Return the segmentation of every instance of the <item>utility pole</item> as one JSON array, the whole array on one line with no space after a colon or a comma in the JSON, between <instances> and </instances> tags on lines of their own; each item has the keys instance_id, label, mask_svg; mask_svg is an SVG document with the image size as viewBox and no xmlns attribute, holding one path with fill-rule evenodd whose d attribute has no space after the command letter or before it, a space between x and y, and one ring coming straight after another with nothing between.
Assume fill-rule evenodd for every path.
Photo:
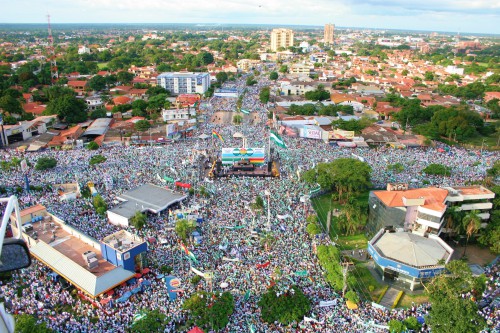
<instances>
[{"instance_id":1,"label":"utility pole","mask_svg":"<svg viewBox=\"0 0 500 333\"><path fill-rule=\"evenodd\" d=\"M481 148L481 151L480 151L482 155L484 143L485 139L483 137Z\"/></svg>"},{"instance_id":2,"label":"utility pole","mask_svg":"<svg viewBox=\"0 0 500 333\"><path fill-rule=\"evenodd\" d=\"M348 262L344 262L342 263L343 269L343 284L342 293L342 297L345 297L345 295L347 288L347 276L348 270L350 263Z\"/></svg>"}]
</instances>

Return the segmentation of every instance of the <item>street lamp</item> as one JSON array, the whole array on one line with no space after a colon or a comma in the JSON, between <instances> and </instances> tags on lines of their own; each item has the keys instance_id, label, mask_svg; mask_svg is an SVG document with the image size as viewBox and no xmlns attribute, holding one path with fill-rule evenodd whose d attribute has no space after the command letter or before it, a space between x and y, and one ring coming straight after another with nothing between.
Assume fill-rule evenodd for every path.
<instances>
[{"instance_id":1,"label":"street lamp","mask_svg":"<svg viewBox=\"0 0 500 333\"><path fill-rule=\"evenodd\" d=\"M267 224L268 230L270 233L271 229L270 214L270 197L271 193L267 190L265 190L264 193L268 198L267 211Z\"/></svg>"}]
</instances>

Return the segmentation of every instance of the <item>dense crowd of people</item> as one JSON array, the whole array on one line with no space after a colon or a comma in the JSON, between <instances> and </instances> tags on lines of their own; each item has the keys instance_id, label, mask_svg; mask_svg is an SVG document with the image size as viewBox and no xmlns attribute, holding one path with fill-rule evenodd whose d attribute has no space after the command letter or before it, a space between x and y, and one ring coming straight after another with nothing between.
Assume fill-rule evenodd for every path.
<instances>
[{"instance_id":1,"label":"dense crowd of people","mask_svg":"<svg viewBox=\"0 0 500 333\"><path fill-rule=\"evenodd\" d=\"M173 229L175 218L167 212L148 217L147 225L141 231L129 230L147 239L154 238L159 241L150 245L147 260L152 271L143 277L151 282L149 289L135 295L125 302L94 306L88 301L75 296L59 282L49 279L50 270L36 260L30 268L12 274L13 280L2 282L0 294L11 313L33 315L58 332L125 332L132 323L135 314L145 309L158 309L168 316L167 332L185 332L186 312L182 310L182 302L198 289L229 290L233 294L237 305L224 332L248 332L250 325L258 332L383 332L389 320L425 316L429 310L429 303L406 309L388 310L362 302L357 310L348 309L343 300L325 281L309 237L305 231L305 217L313 213L310 203L299 200L309 190L297 177L296 171L309 169L318 163L355 155L364 159L372 168L372 181L375 187L382 187L388 182L406 182L415 188L429 183L436 185L463 185L483 178L486 170L498 159L498 154L473 152L460 148L446 147L401 149L381 148L375 149L361 148L349 149L333 146L314 140L285 137L289 149L276 149L281 167L281 178L228 178L212 180L200 173L198 152L203 150L217 154L222 147L239 147L242 139L232 137L237 131L246 137L248 147L267 147L269 134L265 127L268 105L261 103L258 96L261 88L269 83L262 77L255 86L245 87L244 78L225 85L245 92L241 108L251 110L257 121L243 121L242 125L203 123L192 138L161 146L125 146L103 147L96 151L77 149L69 151L47 151L25 154L12 150L0 152L1 159L8 161L14 157L23 157L33 166L41 155L57 159L57 167L42 172L31 170L29 174L30 184L42 187L40 191L19 194L22 209L38 203L46 206L48 211L88 235L98 240L120 229L93 211L91 198L81 197L72 201L59 201L56 184L78 182L82 187L92 181L110 208L115 204L116 196L141 184L148 183L164 186L174 186L164 181L166 176L192 185L195 190L204 187L212 194L206 197L196 193L176 208L181 211L194 206L204 219L200 226L203 238L201 244L188 246L196 258L196 263L188 259L179 247L179 240ZM302 289L313 304L309 319L287 327L277 323L267 324L260 320L258 300L277 276ZM174 302L169 299L164 282L158 278L162 266L173 267L172 274L181 279L183 291ZM202 111L210 118L215 112L236 110L236 99L215 97L202 104ZM11 192L25 181L21 171L13 170L0 172L0 183ZM498 297L500 286L498 264L487 269L488 285L485 298ZM426 176L421 170L430 163L440 163L451 167L451 177ZM499 329L500 315L498 308L486 306L480 310L491 329ZM196 286L190 283L193 274L191 266L203 272L213 272L211 287L204 279ZM270 216L251 207L257 196L262 197L270 210ZM263 246L255 230L270 232L274 240ZM107 158L102 164L89 166L89 158L97 153ZM197 139L200 134L209 134L215 129L225 139ZM398 173L387 170L387 164L401 163L405 169ZM116 298L136 285L124 285L115 289ZM327 307L319 307L320 301L338 300ZM297 275L296 271L308 271L308 277ZM315 244L330 243L329 239L323 238ZM424 324L422 331L428 330Z\"/></svg>"}]
</instances>

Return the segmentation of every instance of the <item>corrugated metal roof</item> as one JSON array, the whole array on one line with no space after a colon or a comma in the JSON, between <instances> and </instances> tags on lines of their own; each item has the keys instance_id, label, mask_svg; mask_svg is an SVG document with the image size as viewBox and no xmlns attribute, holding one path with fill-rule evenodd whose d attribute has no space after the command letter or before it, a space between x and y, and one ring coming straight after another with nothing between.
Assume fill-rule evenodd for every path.
<instances>
[{"instance_id":1,"label":"corrugated metal roof","mask_svg":"<svg viewBox=\"0 0 500 333\"><path fill-rule=\"evenodd\" d=\"M99 277L73 261L49 245L43 242L39 242L30 248L30 251L33 255L71 283L89 295L95 297L109 290L134 276L134 272L128 271L120 267L118 267Z\"/></svg>"}]
</instances>

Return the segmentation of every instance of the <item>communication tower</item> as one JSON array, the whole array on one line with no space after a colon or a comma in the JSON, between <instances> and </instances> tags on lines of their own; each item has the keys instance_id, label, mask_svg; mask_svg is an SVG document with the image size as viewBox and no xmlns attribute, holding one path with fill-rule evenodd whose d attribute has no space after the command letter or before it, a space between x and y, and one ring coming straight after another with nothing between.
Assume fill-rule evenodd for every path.
<instances>
[{"instance_id":1,"label":"communication tower","mask_svg":"<svg viewBox=\"0 0 500 333\"><path fill-rule=\"evenodd\" d=\"M57 66L55 53L51 26L50 19L50 15L47 15L48 21L48 45L47 49L48 53L48 58L50 62L51 81L52 85L56 83L59 77L58 76L58 70Z\"/></svg>"}]
</instances>

